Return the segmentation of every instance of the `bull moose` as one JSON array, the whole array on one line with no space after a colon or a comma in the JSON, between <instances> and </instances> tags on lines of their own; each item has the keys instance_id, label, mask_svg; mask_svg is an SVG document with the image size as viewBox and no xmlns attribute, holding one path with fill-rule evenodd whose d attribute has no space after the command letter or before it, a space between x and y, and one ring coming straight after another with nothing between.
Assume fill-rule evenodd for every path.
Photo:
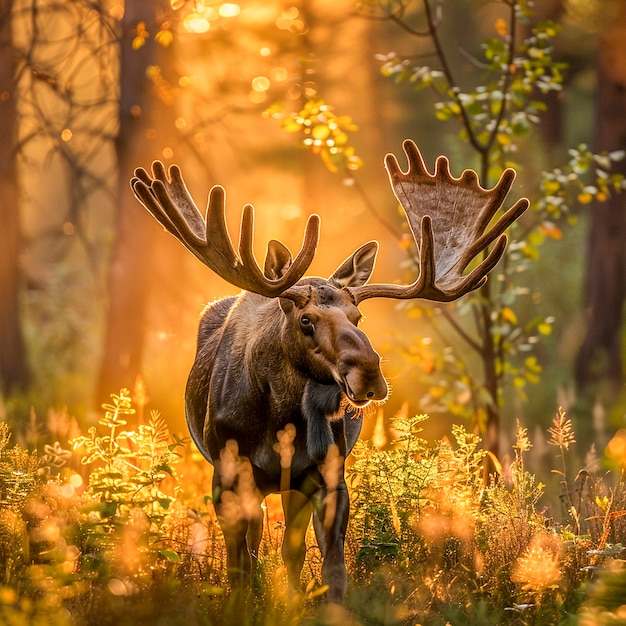
<instances>
[{"instance_id":1,"label":"bull moose","mask_svg":"<svg viewBox=\"0 0 626 626\"><path fill-rule=\"evenodd\" d=\"M201 318L196 354L185 392L185 415L192 438L205 457L214 465L213 499L226 544L228 576L232 587L248 586L258 552L263 526L262 499L271 492L281 492L286 525L282 551L291 590L298 590L305 553L305 535L312 513L315 534L323 557L322 576L328 602L342 604L347 584L343 545L349 516L349 497L344 477L344 461L360 434L364 406L387 399L388 387L380 366L380 357L359 325L359 303L371 298L423 298L447 303L481 286L503 254L508 240L503 232L528 208L528 200L520 199L487 230L516 178L513 169L506 169L493 189L482 189L475 171L465 170L459 178L452 177L446 157L440 156L431 176L415 143L407 139L403 144L409 171L403 172L393 154L384 159L394 194L403 208L417 246L418 278L410 285L369 283L379 247L375 240L364 244L343 262L328 279L303 276L313 260L319 237L319 216L309 216L301 249L294 258L280 241L269 241L263 271L252 254L253 206L243 207L238 253L234 249L225 224L225 192L222 186L212 186L204 219L187 189L178 166L153 162L152 175L138 167L131 182L135 195L154 217L203 263L242 292L207 305ZM467 266L481 251L484 257L465 275Z\"/></svg>"}]
</instances>

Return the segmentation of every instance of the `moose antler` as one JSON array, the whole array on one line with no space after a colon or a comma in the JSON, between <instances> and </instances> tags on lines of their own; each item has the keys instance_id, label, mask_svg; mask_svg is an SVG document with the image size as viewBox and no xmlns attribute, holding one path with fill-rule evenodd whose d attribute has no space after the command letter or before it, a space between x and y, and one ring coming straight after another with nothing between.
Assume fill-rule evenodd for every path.
<instances>
[{"instance_id":1,"label":"moose antler","mask_svg":"<svg viewBox=\"0 0 626 626\"><path fill-rule=\"evenodd\" d=\"M442 155L437 159L434 176L429 173L419 150L413 141L407 139L403 144L409 167L406 173L402 172L395 155L387 155L385 162L394 192L405 212L418 249L420 273L415 282L410 285L384 284L369 284L349 289L357 304L366 299L378 297L405 299L419 297L442 302L454 300L484 284L488 274L498 262L505 250L507 238L503 233L529 206L529 200L522 198L500 217L490 230L485 231L495 214L501 207L515 178L514 170L506 168L497 184L491 189L481 188L476 171L466 169L458 179L451 176L448 159ZM495 245L482 262L466 275L462 273L478 253L484 250L497 239Z\"/></svg>"},{"instance_id":2,"label":"moose antler","mask_svg":"<svg viewBox=\"0 0 626 626\"><path fill-rule=\"evenodd\" d=\"M152 176L143 168L137 168L130 184L136 196L154 217L201 261L225 280L242 289L271 297L280 296L295 299L301 296L297 288L288 291L304 274L313 260L319 237L319 218L316 214L309 217L306 227L302 248L291 263L291 253L279 242L273 241L269 244L264 273L258 265L252 249L254 215L252 205L246 204L243 209L240 234L239 253L236 253L226 227L225 216L225 189L219 185L213 186L210 191L206 214L204 219L187 189L178 166L172 165L169 169L169 176L162 162L156 160L152 166ZM270 269L269 256L277 256L284 259L283 265L287 268L279 275Z\"/></svg>"},{"instance_id":3,"label":"moose antler","mask_svg":"<svg viewBox=\"0 0 626 626\"><path fill-rule=\"evenodd\" d=\"M409 165L407 173L402 171L395 156L387 155L385 162L394 192L405 212L418 250L420 271L417 279L410 285L384 284L367 284L356 287L347 287L357 305L364 300L377 297L400 299L423 298L444 302L453 300L483 285L489 273L503 255L508 240L504 232L530 205L527 199L521 198L487 230L491 221L504 202L515 178L515 171L507 168L493 189L482 189L475 171L466 169L458 179L451 176L447 157L437 158L434 175L430 174L414 141L407 140L402 144ZM293 261L287 248L278 241L269 241L264 272L259 266L252 250L254 208L247 203L243 209L238 254L234 249L225 224L225 191L219 184L211 188L205 219L200 213L186 187L179 168L175 164L167 171L161 162L154 161L151 175L143 168L136 169L131 185L136 196L160 223L206 265L234 286L270 297L280 296L299 302L307 301L308 288L296 284L312 263L319 238L319 216L309 216L301 249ZM495 241L494 245L481 262L467 274L463 273L472 260Z\"/></svg>"}]
</instances>

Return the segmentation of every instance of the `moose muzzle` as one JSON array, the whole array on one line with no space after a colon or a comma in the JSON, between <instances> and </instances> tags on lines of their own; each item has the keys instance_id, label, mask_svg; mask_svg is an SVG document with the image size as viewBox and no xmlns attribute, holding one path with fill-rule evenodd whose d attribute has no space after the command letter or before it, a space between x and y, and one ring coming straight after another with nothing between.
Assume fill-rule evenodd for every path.
<instances>
[{"instance_id":1,"label":"moose muzzle","mask_svg":"<svg viewBox=\"0 0 626 626\"><path fill-rule=\"evenodd\" d=\"M354 327L341 333L337 340L338 356L338 371L340 379L338 383L348 398L350 402L359 407L367 405L370 401L382 401L386 399L388 394L388 387L380 367L380 356L373 348L366 334L358 328Z\"/></svg>"}]
</instances>

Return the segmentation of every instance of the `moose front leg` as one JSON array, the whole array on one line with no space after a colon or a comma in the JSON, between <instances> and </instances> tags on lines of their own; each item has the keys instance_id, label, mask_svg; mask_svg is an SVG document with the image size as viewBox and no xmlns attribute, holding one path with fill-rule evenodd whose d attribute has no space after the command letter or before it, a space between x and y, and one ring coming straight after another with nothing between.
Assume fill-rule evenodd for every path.
<instances>
[{"instance_id":1,"label":"moose front leg","mask_svg":"<svg viewBox=\"0 0 626 626\"><path fill-rule=\"evenodd\" d=\"M316 538L323 557L322 574L322 582L329 587L326 596L328 603L343 604L347 587L347 573L345 564L344 547L350 507L349 496L345 482L343 480L331 489L325 486L316 496L314 500L313 522Z\"/></svg>"},{"instance_id":2,"label":"moose front leg","mask_svg":"<svg viewBox=\"0 0 626 626\"><path fill-rule=\"evenodd\" d=\"M311 517L312 508L309 498L297 491L287 491L282 494L282 501L285 518L285 533L282 546L282 556L287 570L289 590L290 594L300 591L300 577L306 553L306 533Z\"/></svg>"},{"instance_id":3,"label":"moose front leg","mask_svg":"<svg viewBox=\"0 0 626 626\"><path fill-rule=\"evenodd\" d=\"M213 494L215 511L223 534L226 546L228 579L232 589L249 587L255 569L263 525L262 496L256 487L250 462L245 458L238 456L236 446L229 442L215 465L213 480Z\"/></svg>"},{"instance_id":4,"label":"moose front leg","mask_svg":"<svg viewBox=\"0 0 626 626\"><path fill-rule=\"evenodd\" d=\"M329 603L343 604L347 586L347 575L344 556L344 546L350 506L349 497L344 477L345 468L344 461L345 450L343 446L332 445L329 450L324 463L319 466L319 470L323 485L313 498L314 511L313 516L315 534L323 557L322 574L323 583L329 586L326 596ZM338 442L342 442L342 437L337 437Z\"/></svg>"},{"instance_id":5,"label":"moose front leg","mask_svg":"<svg viewBox=\"0 0 626 626\"><path fill-rule=\"evenodd\" d=\"M228 580L233 590L247 587L250 583L252 567L251 556L248 550L246 538L248 530L248 520L244 517L239 496L233 490L224 490L219 494L219 498L214 504L217 517L223 535L226 549Z\"/></svg>"}]
</instances>

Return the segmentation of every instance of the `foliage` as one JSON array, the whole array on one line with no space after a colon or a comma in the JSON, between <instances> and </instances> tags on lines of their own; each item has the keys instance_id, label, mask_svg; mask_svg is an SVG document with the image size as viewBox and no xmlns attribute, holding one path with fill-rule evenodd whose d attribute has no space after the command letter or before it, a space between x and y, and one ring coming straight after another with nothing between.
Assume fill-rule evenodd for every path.
<instances>
[{"instance_id":1,"label":"foliage","mask_svg":"<svg viewBox=\"0 0 626 626\"><path fill-rule=\"evenodd\" d=\"M392 423L398 435L389 449L380 450L361 441L349 476L353 495L350 540L356 558L354 575L360 586L375 587L386 601L385 612L397 623L483 623L556 624L569 620L584 598L582 591L600 557L609 561L600 579L619 580L621 568L610 559L621 553L621 544L606 544L610 534L582 526L600 512L606 522L606 501L594 498L597 489L608 488L610 477L602 476L584 499L580 488L578 501L574 503L567 471L558 470L564 499L571 499L566 524L559 523L540 501L546 487L524 468L524 460L532 446L525 429L518 423L512 465L484 479L485 451L480 448L480 439L458 426L452 429L453 442L444 440L432 446L419 436L423 415L411 419L397 418ZM550 429L550 444L558 447L562 457L575 441L570 421L560 409ZM607 606L592 594L607 593L601 583L595 583L590 600L581 608L581 623ZM610 529L621 540L621 529ZM617 610L618 602L613 600L610 610Z\"/></svg>"},{"instance_id":2,"label":"foliage","mask_svg":"<svg viewBox=\"0 0 626 626\"><path fill-rule=\"evenodd\" d=\"M175 451L184 444L176 436L171 444L167 425L158 412L151 412L148 424L139 424L137 431L120 430L128 424L127 419L135 413L128 390L124 389L117 395L112 395L112 403L103 405L105 413L98 423L108 430L109 434L99 435L95 426L90 428L87 436L80 436L70 442L74 450L82 451L81 464L92 467L85 499L80 511L90 516L92 523L86 529L87 540L91 546L109 546L117 528L137 525L147 531L148 554L153 542L157 543L155 554L178 563L178 555L163 541L161 529L166 520L168 511L175 501L175 493L167 493L162 490L168 478L175 478L174 466L180 455Z\"/></svg>"},{"instance_id":3,"label":"foliage","mask_svg":"<svg viewBox=\"0 0 626 626\"><path fill-rule=\"evenodd\" d=\"M216 41L215 31L236 29L247 38L255 38L260 27L264 30L260 40L261 52L256 68L257 74L243 77L247 84L241 83L242 92L250 86L248 101L239 112L260 110L263 117L279 121L281 129L300 136L299 145L319 156L330 171L357 170L363 164L350 141L350 134L358 129L350 116L336 114L334 108L320 94L320 88L315 79L315 71L308 52L306 39L302 37L311 27L307 20L307 11L294 6L286 10L271 6L261 10L232 3L218 3L214 6L201 2L171 2L171 13L156 27L155 42L168 49L175 40L185 41L190 35L195 39ZM190 111L186 113L186 118L178 117L177 128L186 134L188 128L202 128L218 124L223 113L213 114L215 96L213 92L205 96L200 85L188 75L180 76L176 82L164 78L165 68L150 66L147 73L158 97L168 105L173 105L182 93L193 94L194 101L201 102L203 106L195 107L198 118ZM145 22L141 21L136 25L132 46L135 50L142 48L151 36ZM275 47L281 55L290 55L298 60L283 63L294 68L290 71L283 67L267 45L268 40L275 42ZM195 140L199 137L203 133L195 133ZM222 105L225 111L229 109L229 105Z\"/></svg>"},{"instance_id":4,"label":"foliage","mask_svg":"<svg viewBox=\"0 0 626 626\"><path fill-rule=\"evenodd\" d=\"M0 422L0 497L3 507L10 508L19 508L30 495L41 483L43 478L39 471L39 461L36 453L30 453L17 445L12 448L8 448L10 437L9 427L6 422Z\"/></svg>"},{"instance_id":5,"label":"foliage","mask_svg":"<svg viewBox=\"0 0 626 626\"><path fill-rule=\"evenodd\" d=\"M220 551L202 549L215 533L215 520L206 509L206 501L199 497L201 507L188 511L176 498L183 490L177 479L175 467L183 465L181 440L170 435L163 419L156 412L135 430L123 430L135 412L127 390L120 391L105 408L99 426L90 428L87 435L76 435L76 427L55 429L71 435L72 440L45 445L42 457L19 446L7 450L8 432L5 424L1 424L2 448L0 463L0 549L3 559L0 615L17 623L133 623L123 616L131 602L147 615L157 610L159 594L193 594L194 598L181 614L194 621L194 612L207 612L215 599L223 596L220 577L213 572L222 565ZM174 612L173 595L165 613ZM58 421L58 415L52 414L48 421ZM186 504L198 506L191 498ZM84 469L90 470L86 480Z\"/></svg>"},{"instance_id":6,"label":"foliage","mask_svg":"<svg viewBox=\"0 0 626 626\"><path fill-rule=\"evenodd\" d=\"M497 434L507 390L527 401L529 385L538 383L543 368L538 349L542 339L551 334L555 316L537 312L533 303L541 299L540 290L527 287L527 273L540 258L540 246L547 240L561 240L564 226L577 221L573 208L593 200L602 201L625 188L624 176L610 171L615 162L625 157L622 151L594 154L584 145L569 150L568 164L543 171L528 215L512 226L507 253L489 283L457 304L430 306L413 303L404 306L410 316L427 321L433 330L405 350L421 366L416 369L428 390L420 406L429 412L442 411L466 419L485 436L487 449L497 453ZM483 186L490 187L506 167L514 167L522 174L535 165L536 155L528 159L529 146L536 145L541 116L547 109L545 94L562 91L567 66L555 58L554 43L562 27L551 20L536 21L531 2L497 2L500 12L491 25L491 34L475 47L471 29L464 30L468 42L451 41L445 36L446 6L426 0L412 2L370 0L359 5L363 17L392 24L398 31L397 45L411 51L378 53L382 74L398 84L410 85L416 93L416 105L426 100L422 93L427 89L434 97L434 118L458 129L459 145L469 147ZM460 48L466 50L460 59L457 53Z\"/></svg>"},{"instance_id":7,"label":"foliage","mask_svg":"<svg viewBox=\"0 0 626 626\"><path fill-rule=\"evenodd\" d=\"M361 159L356 155L354 146L350 145L348 133L358 129L350 117L336 115L331 107L317 96L308 98L300 111L294 112L287 116L282 111L282 105L275 105L266 111L266 114L282 120L281 127L284 131L301 134L303 146L310 148L314 154L319 154L327 168L333 172L344 170L357 170L362 164Z\"/></svg>"},{"instance_id":8,"label":"foliage","mask_svg":"<svg viewBox=\"0 0 626 626\"><path fill-rule=\"evenodd\" d=\"M269 500L264 535L253 595L230 594L225 580L224 547L205 488L207 463L183 441L170 434L158 412L128 428L138 418L128 392L124 389L107 404L98 425L82 435L67 414L50 413L48 429L62 437L37 454L17 445L9 448L9 430L0 424L0 619L18 624L130 624L139 622L169 624L324 624L319 551L310 543L304 570L311 573L302 596L288 597L280 552L283 530L282 517ZM360 441L348 477L353 506L346 549L351 582L347 603L356 623L425 623L543 624L572 623L577 612L580 624L612 623L623 606L623 545L626 538L626 492L620 470L625 464L623 437L617 436L606 451L617 471L603 474L593 462L572 481L563 460L576 443L570 420L560 409L549 430L549 444L558 450L564 521L559 521L558 505L543 502L545 485L526 469L525 460L532 447L525 428L518 424L512 464L487 477L481 440L461 426L452 427L451 438L431 443L422 438L423 416L394 418L392 443L382 450Z\"/></svg>"}]
</instances>

